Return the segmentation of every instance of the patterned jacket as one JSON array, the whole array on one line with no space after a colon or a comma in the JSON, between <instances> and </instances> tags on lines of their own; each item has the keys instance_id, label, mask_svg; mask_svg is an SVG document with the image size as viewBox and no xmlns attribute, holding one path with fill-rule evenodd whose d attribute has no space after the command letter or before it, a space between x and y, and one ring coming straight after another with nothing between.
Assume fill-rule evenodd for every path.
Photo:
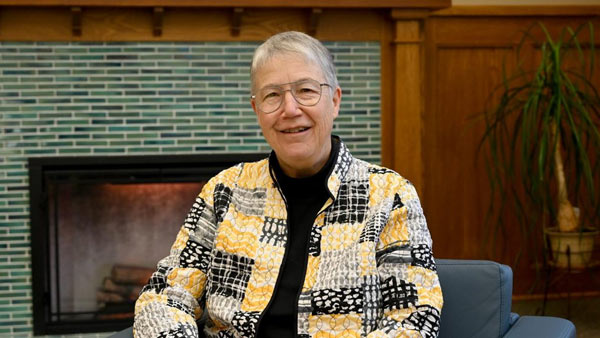
<instances>
[{"instance_id":1,"label":"patterned jacket","mask_svg":"<svg viewBox=\"0 0 600 338\"><path fill-rule=\"evenodd\" d=\"M308 246L308 259L304 282L297 304L297 330L299 337L437 337L443 300L432 252L432 242L415 188L408 181L393 171L353 158L343 143L327 183L331 196L319 212L313 225ZM158 268L142 291L136 305L134 332L136 337L198 337L196 322L207 310L204 331L207 337L255 337L262 314L272 297L286 245L286 205L268 162L264 160L251 163L242 163L221 172L204 186L178 234L169 256L159 262Z\"/></svg>"}]
</instances>

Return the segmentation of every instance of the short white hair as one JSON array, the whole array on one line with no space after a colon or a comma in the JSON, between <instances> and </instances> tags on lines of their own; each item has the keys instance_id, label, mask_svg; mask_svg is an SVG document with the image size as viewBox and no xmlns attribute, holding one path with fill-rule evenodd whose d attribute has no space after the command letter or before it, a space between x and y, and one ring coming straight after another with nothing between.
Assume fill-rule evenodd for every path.
<instances>
[{"instance_id":1,"label":"short white hair","mask_svg":"<svg viewBox=\"0 0 600 338\"><path fill-rule=\"evenodd\" d=\"M262 66L275 56L283 54L296 54L304 57L307 61L315 64L320 68L327 82L334 91L338 86L338 82L332 56L328 49L318 40L304 33L295 31L289 31L273 35L257 48L253 56L250 73L251 87L254 93L256 89L256 74L258 70Z\"/></svg>"}]
</instances>

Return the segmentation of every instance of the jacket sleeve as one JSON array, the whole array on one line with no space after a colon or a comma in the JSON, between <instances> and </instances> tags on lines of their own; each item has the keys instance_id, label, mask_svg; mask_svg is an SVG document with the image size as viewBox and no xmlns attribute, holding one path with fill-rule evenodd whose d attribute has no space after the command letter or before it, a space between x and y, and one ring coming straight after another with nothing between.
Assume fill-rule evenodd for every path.
<instances>
[{"instance_id":1,"label":"jacket sleeve","mask_svg":"<svg viewBox=\"0 0 600 338\"><path fill-rule=\"evenodd\" d=\"M143 288L135 305L134 336L138 338L165 337L198 337L198 329L195 321L200 318L203 310L202 301L205 289L210 261L210 254L213 246L217 223L214 211L212 192L214 188L213 179L204 186L201 193L196 199L182 226L170 251L170 255L159 261L156 272L152 276L147 285Z\"/></svg>"},{"instance_id":2,"label":"jacket sleeve","mask_svg":"<svg viewBox=\"0 0 600 338\"><path fill-rule=\"evenodd\" d=\"M377 329L369 334L367 338L392 337L437 337L439 330L440 318L443 302L442 293L432 253L432 241L420 203L415 189L408 181L404 179L395 193L391 212L388 220L380 235L376 253L381 295L381 315L378 321Z\"/></svg>"}]
</instances>

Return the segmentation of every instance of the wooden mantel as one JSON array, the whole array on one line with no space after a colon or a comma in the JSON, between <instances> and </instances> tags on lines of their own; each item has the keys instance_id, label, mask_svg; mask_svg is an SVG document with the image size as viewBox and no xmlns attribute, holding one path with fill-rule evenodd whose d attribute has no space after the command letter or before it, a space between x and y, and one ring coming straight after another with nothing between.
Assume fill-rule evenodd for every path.
<instances>
[{"instance_id":1,"label":"wooden mantel","mask_svg":"<svg viewBox=\"0 0 600 338\"><path fill-rule=\"evenodd\" d=\"M287 1L277 0L162 0L0 0L0 6L79 6L102 7L153 7L157 6L164 7L263 7L280 8L308 8L312 7L325 8L441 8L450 7L451 0L341 0L329 0L325 1L321 0Z\"/></svg>"}]
</instances>

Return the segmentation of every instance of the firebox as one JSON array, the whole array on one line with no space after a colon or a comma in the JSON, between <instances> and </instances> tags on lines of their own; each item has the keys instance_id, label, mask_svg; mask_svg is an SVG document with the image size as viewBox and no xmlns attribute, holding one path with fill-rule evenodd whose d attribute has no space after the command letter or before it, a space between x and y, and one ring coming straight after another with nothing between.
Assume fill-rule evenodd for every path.
<instances>
[{"instance_id":1,"label":"firebox","mask_svg":"<svg viewBox=\"0 0 600 338\"><path fill-rule=\"evenodd\" d=\"M29 165L34 335L116 331L132 325L134 303L141 288L148 280L159 259L167 255L178 230L198 193L209 178L226 168L243 161L253 161L264 158L265 154L210 154L202 155L104 156L29 158Z\"/></svg>"}]
</instances>

